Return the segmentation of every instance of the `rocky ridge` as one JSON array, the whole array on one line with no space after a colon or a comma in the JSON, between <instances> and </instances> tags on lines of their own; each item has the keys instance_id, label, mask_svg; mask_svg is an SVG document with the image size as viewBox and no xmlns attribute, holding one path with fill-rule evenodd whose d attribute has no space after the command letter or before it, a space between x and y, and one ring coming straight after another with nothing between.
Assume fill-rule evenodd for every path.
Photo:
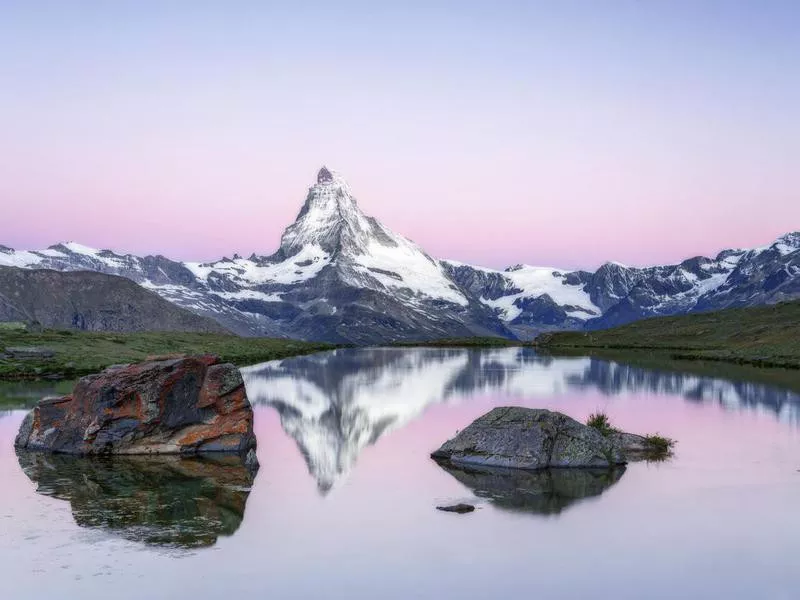
<instances>
[{"instance_id":1,"label":"rocky ridge","mask_svg":"<svg viewBox=\"0 0 800 600\"><path fill-rule=\"evenodd\" d=\"M19 322L37 323L43 327L57 329L73 328L88 331L136 332L149 331L175 331L217 333L230 333L216 321L181 308L126 278L96 272L74 271L63 272L47 269L26 269L0 266L0 322Z\"/></svg>"}]
</instances>

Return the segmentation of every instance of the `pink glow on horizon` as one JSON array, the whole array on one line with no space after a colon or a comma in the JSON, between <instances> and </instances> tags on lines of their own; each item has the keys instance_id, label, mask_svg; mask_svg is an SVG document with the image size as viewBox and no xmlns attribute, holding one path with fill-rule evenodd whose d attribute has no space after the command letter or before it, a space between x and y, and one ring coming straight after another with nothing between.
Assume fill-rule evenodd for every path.
<instances>
[{"instance_id":1,"label":"pink glow on horizon","mask_svg":"<svg viewBox=\"0 0 800 600\"><path fill-rule=\"evenodd\" d=\"M800 226L800 101L798 15L791 3L766 9L742 3L721 9L707 3L621 3L613 12L594 5L577 11L559 3L502 3L490 10L479 2L409 6L312 3L313 10L270 2L239 9L175 1L148 7L120 2L92 10L55 3L45 12L28 3L0 8L0 52L13 58L0 68L0 190L0 245L36 250L62 241L184 260L214 260L234 252L268 254L278 246L281 230L293 221L318 168L326 163L347 178L364 211L421 245L433 256L495 267L519 263L590 269L608 260L636 265L675 262L697 254L712 255L723 248L761 246Z\"/></svg>"},{"instance_id":2,"label":"pink glow on horizon","mask_svg":"<svg viewBox=\"0 0 800 600\"><path fill-rule=\"evenodd\" d=\"M641 265L679 261L698 254L712 255L724 248L762 246L800 225L800 204L792 204L788 195L779 213L759 212L745 217L747 204L756 204L753 191L729 198L729 209L701 202L698 193L685 194L679 205L677 191L662 188L652 203L635 202L636 189L612 203L579 201L591 192L588 184L569 183L556 192L557 180L543 176L539 184L530 183L523 194L513 192L515 173L498 173L470 181L474 189L466 189L455 173L422 174L419 179L402 174L402 169L363 165L362 176L348 177L362 210L415 241L433 256L500 268L517 263L573 268L591 268L609 260ZM75 241L91 246L141 254L160 254L182 260L211 260L234 254L269 254L277 248L283 229L295 219L317 167L302 173L272 173L253 164L248 178L234 178L234 168L198 178L189 172L158 173L141 180L132 172L123 184L105 167L90 181L88 176L72 183L56 179L15 185L17 201L5 207L0 243L22 249L38 249L63 241ZM65 202L59 198L58 188L71 183L75 199ZM483 200L495 193L502 197L495 201ZM234 180L237 192L235 198L229 195ZM6 178L0 189L12 185Z\"/></svg>"}]
</instances>

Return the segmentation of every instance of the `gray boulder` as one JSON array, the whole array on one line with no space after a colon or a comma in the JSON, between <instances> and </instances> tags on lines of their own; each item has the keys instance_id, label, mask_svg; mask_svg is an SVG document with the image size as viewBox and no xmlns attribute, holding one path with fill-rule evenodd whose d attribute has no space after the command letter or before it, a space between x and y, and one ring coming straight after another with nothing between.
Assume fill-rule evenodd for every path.
<instances>
[{"instance_id":1,"label":"gray boulder","mask_svg":"<svg viewBox=\"0 0 800 600\"><path fill-rule=\"evenodd\" d=\"M480 417L433 453L432 458L442 462L463 466L500 467L532 470L550 468L606 468L624 464L628 461L622 448L593 428L583 424L563 414L543 409L532 409L516 407L499 407Z\"/></svg>"}]
</instances>

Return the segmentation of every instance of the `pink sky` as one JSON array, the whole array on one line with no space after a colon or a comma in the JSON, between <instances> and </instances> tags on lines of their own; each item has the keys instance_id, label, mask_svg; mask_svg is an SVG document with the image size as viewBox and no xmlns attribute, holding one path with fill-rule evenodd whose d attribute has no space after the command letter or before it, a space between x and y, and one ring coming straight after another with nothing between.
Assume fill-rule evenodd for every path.
<instances>
[{"instance_id":1,"label":"pink sky","mask_svg":"<svg viewBox=\"0 0 800 600\"><path fill-rule=\"evenodd\" d=\"M334 11L321 4L311 11L270 8L181 10L179 2L144 10L125 2L92 12L6 8L0 14L0 52L16 59L0 66L0 244L31 250L66 240L140 254L158 252L177 259L212 260L228 254L270 253L299 209L320 165L328 164L346 177L364 210L435 255L499 268L516 263L591 268L609 259L635 265L669 262L730 247L762 246L787 231L800 229L800 43L795 35L799 12L780 2L769 11L730 7L724 12L696 3L621 3L612 20L606 12L507 3L488 13L481 3L466 2L458 13L437 4L420 5L414 13L344 3Z\"/></svg>"}]
</instances>

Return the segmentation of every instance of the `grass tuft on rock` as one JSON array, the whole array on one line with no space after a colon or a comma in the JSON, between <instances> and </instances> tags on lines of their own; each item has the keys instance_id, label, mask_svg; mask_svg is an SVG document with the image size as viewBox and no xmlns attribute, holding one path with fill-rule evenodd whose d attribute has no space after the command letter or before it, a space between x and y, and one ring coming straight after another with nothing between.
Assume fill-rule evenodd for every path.
<instances>
[{"instance_id":1,"label":"grass tuft on rock","mask_svg":"<svg viewBox=\"0 0 800 600\"><path fill-rule=\"evenodd\" d=\"M598 412L592 413L587 420L586 424L600 432L603 436L607 437L613 433L617 433L620 431L611 425L608 415L599 411Z\"/></svg>"}]
</instances>

